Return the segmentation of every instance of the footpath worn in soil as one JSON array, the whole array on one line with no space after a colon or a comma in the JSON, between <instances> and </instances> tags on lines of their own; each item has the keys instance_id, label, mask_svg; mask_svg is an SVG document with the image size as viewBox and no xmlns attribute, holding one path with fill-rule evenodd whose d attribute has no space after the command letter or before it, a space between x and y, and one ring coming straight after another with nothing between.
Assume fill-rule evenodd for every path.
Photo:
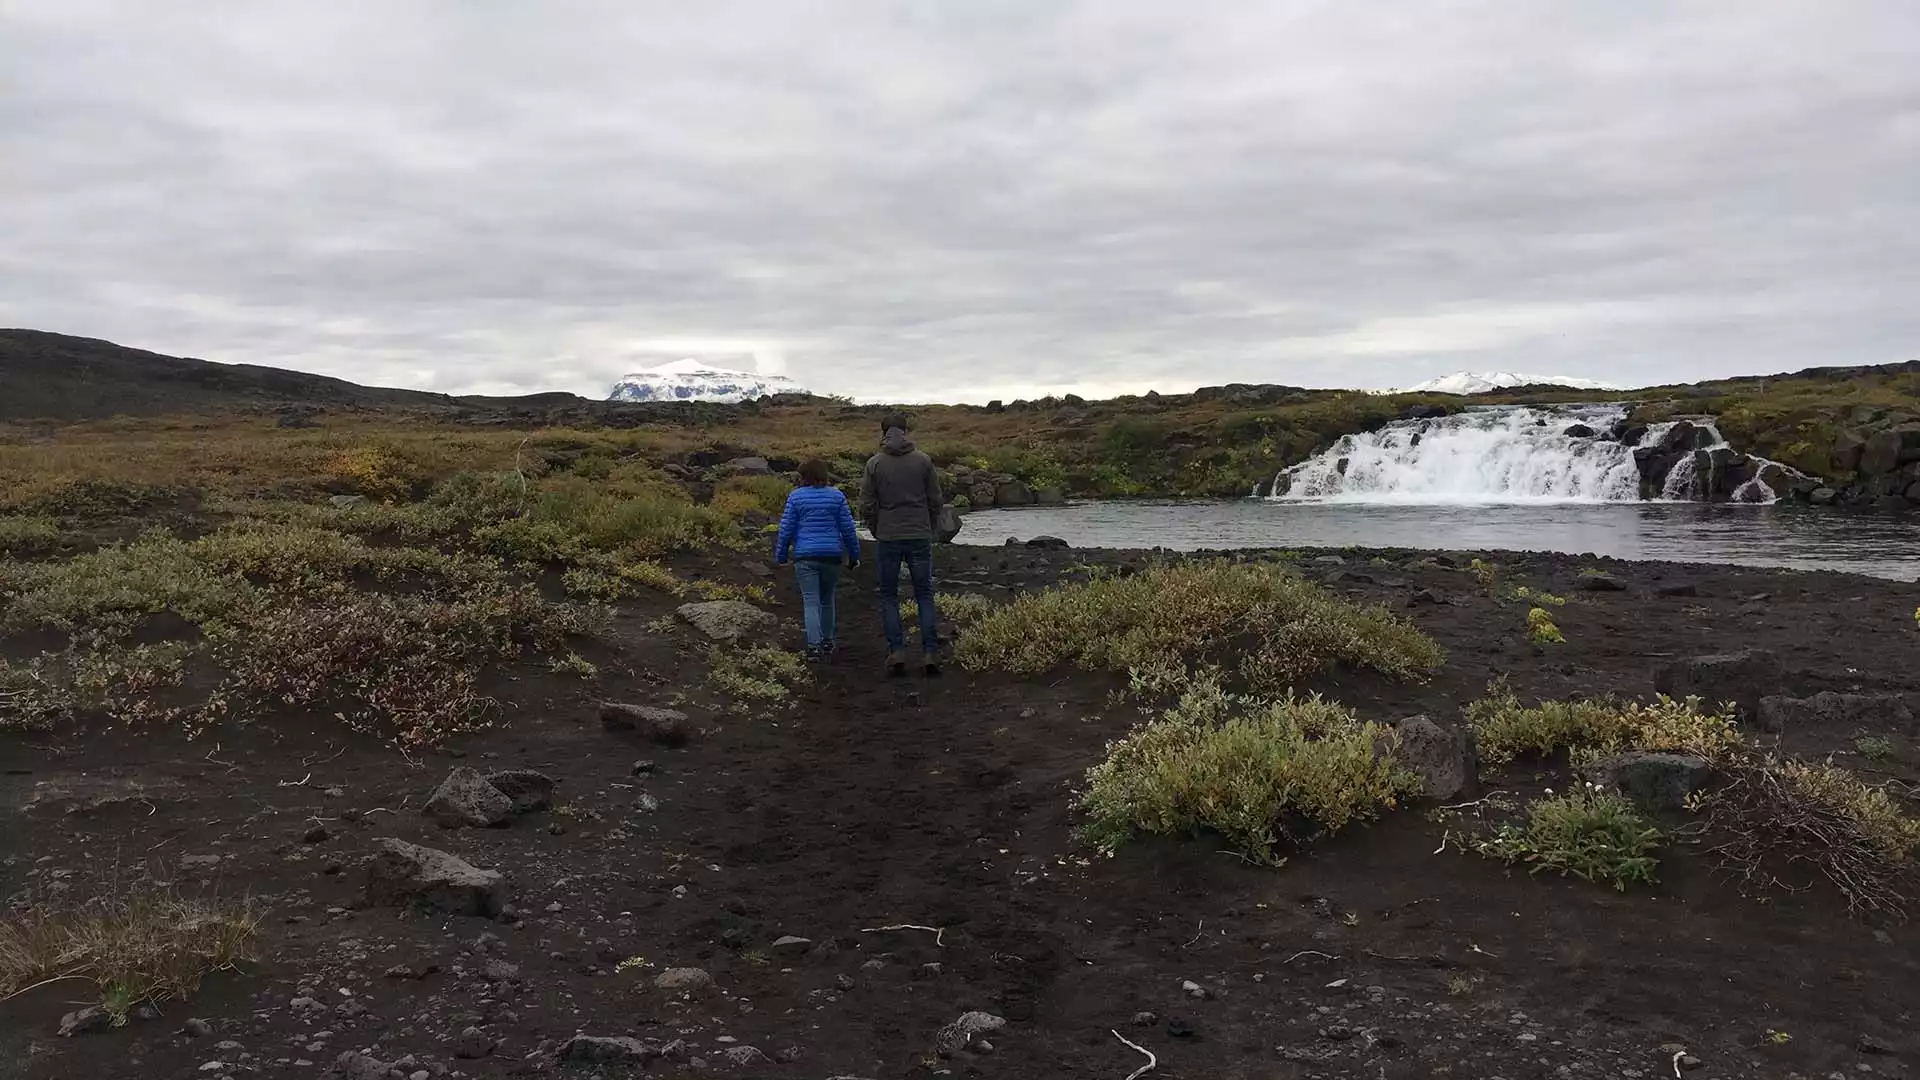
<instances>
[{"instance_id":1,"label":"footpath worn in soil","mask_svg":"<svg viewBox=\"0 0 1920 1080\"><path fill-rule=\"evenodd\" d=\"M1920 1066L1920 943L1912 926L1855 922L1822 890L1761 902L1739 897L1683 846L1666 859L1657 888L1634 893L1520 872L1440 846L1445 827L1412 808L1264 870L1199 840L1143 842L1105 859L1074 841L1069 789L1139 713L1112 698L1119 680L1073 672L1026 680L964 672L888 682L865 570L842 594L843 651L792 711L761 719L690 709L703 734L677 749L602 726L594 701L666 705L705 654L687 630L657 627L666 605L627 608L595 656L603 675L586 683L527 667L496 689L506 704L498 730L419 760L342 736L322 719L272 717L196 740L118 732L0 742L0 886L17 903L147 878L253 897L268 907L268 962L117 1031L60 1039L61 1013L87 1002L85 986L53 984L0 1006L0 1076L28 1078L388 1076L448 1076L713 1074L773 1078L974 1076L1124 1079L1155 1055L1162 1078L1575 1078L1912 1076ZM1625 592L1576 592L1579 559L1505 556L1513 579L1574 597L1554 613L1568 643L1540 649L1524 639L1525 606L1495 602L1465 572L1396 555L1390 567L1350 554L1345 565L1305 563L1345 593L1398 606L1449 650L1445 669L1426 686L1344 674L1315 687L1378 719L1424 713L1449 723L1500 674L1523 699L1606 693L1650 696L1654 669L1670 660L1752 646L1777 653L1790 694L1855 690L1900 693L1920 707L1920 585L1715 567L1609 564ZM438 848L505 875L511 907L500 920L363 906L364 862L386 836ZM441 829L420 808L452 767L535 769L558 781L553 805L494 829ZM942 549L942 588L1007 596L1088 564L1139 561L1133 554ZM1787 730L1785 748L1912 784L1916 731ZM575 1034L679 1043L648 1064L556 1065L556 1050ZM942 1030L976 1010L1006 1020L942 1055ZM711 975L688 990L658 990L661 973L689 967ZM1852 753L1861 734L1891 739L1894 756L1871 762ZM1491 781L1529 792L1559 780L1524 770ZM782 577L780 614L797 638L797 607Z\"/></svg>"}]
</instances>

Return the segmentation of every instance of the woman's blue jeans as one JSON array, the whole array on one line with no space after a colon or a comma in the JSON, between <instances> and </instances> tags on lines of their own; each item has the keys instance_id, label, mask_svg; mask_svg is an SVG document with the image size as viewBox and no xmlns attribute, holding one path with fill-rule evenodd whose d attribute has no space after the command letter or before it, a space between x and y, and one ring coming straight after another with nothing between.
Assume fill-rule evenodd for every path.
<instances>
[{"instance_id":1,"label":"woman's blue jeans","mask_svg":"<svg viewBox=\"0 0 1920 1080\"><path fill-rule=\"evenodd\" d=\"M795 561L795 579L801 593L806 644L813 648L834 643L836 621L835 592L841 573L840 560L809 559L803 558Z\"/></svg>"}]
</instances>

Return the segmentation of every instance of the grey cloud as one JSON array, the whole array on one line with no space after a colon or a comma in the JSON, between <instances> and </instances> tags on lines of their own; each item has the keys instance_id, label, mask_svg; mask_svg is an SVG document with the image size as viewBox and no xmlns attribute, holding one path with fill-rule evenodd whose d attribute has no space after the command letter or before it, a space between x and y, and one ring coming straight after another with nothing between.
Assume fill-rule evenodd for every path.
<instances>
[{"instance_id":1,"label":"grey cloud","mask_svg":"<svg viewBox=\"0 0 1920 1080\"><path fill-rule=\"evenodd\" d=\"M1035 3L341 4L15 0L0 17L1 151L0 322L102 336L149 348L447 390L596 392L625 369L687 353L725 362L756 354L815 388L867 398L978 398L1067 390L1090 394L1239 381L1389 386L1464 367L1547 371L1639 382L1915 357L1920 317L1909 296L1920 250L1920 8L1903 2L1501 3L1170 5L1144 0Z\"/></svg>"}]
</instances>

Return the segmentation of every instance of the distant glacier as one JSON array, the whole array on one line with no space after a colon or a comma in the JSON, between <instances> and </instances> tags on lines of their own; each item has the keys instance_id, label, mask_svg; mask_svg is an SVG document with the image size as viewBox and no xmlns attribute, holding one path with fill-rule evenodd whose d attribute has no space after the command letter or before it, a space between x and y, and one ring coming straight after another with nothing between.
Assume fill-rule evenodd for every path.
<instances>
[{"instance_id":1,"label":"distant glacier","mask_svg":"<svg viewBox=\"0 0 1920 1080\"><path fill-rule=\"evenodd\" d=\"M674 401L739 402L772 395L809 393L803 386L784 376L759 374L710 366L691 359L684 359L624 376L611 390L608 400L637 402Z\"/></svg>"}]
</instances>

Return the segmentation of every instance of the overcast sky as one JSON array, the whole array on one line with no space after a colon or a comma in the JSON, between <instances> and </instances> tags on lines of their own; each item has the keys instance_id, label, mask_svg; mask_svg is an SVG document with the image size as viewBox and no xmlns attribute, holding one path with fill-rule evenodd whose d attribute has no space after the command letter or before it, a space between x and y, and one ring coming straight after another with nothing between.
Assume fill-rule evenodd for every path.
<instances>
[{"instance_id":1,"label":"overcast sky","mask_svg":"<svg viewBox=\"0 0 1920 1080\"><path fill-rule=\"evenodd\" d=\"M162 352L300 368L372 383L490 394L562 389L599 396L622 371L687 356L787 373L814 389L867 399L934 400L1181 390L1228 381L1389 387L1464 368L1578 375L1631 383L1920 358L1920 1L1862 0L1291 2L1284 0L928 0L924 2L445 0L0 0L0 323L110 339Z\"/></svg>"}]
</instances>

